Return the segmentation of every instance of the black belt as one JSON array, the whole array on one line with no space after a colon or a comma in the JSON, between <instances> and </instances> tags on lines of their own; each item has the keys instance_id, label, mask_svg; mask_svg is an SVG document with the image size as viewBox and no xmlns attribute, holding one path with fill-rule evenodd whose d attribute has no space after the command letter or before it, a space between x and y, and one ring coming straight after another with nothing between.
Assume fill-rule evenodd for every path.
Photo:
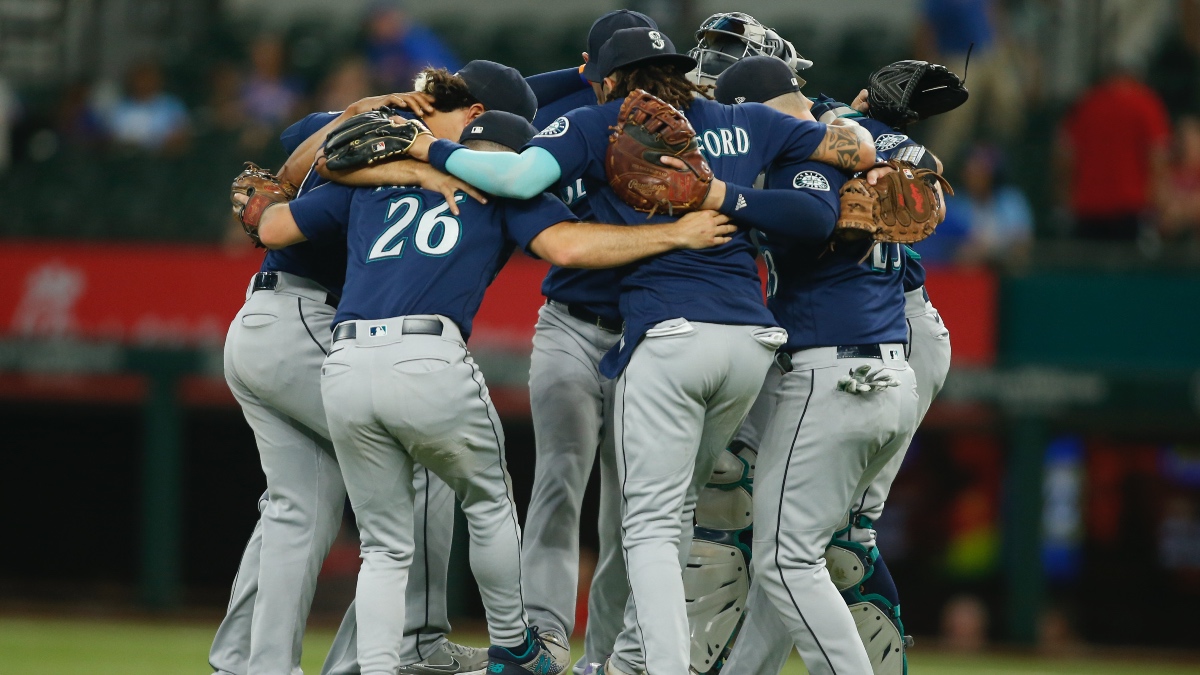
<instances>
[{"instance_id":1,"label":"black belt","mask_svg":"<svg viewBox=\"0 0 1200 675\"><path fill-rule=\"evenodd\" d=\"M259 272L253 277L252 286L252 291L268 290L275 291L278 285L279 277L276 272ZM332 293L327 293L323 303L335 309L338 307L340 298Z\"/></svg>"},{"instance_id":2,"label":"black belt","mask_svg":"<svg viewBox=\"0 0 1200 675\"><path fill-rule=\"evenodd\" d=\"M836 346L836 358L840 359L849 358L874 358L883 359L882 353L878 344L870 344L866 345L846 345ZM793 371L791 354L786 352L779 352L776 356L776 363L785 373Z\"/></svg>"},{"instance_id":3,"label":"black belt","mask_svg":"<svg viewBox=\"0 0 1200 675\"><path fill-rule=\"evenodd\" d=\"M619 333L623 332L624 325L623 321L610 319L588 310L580 306L554 301L557 306L565 309L570 316L584 322L597 327L603 330L614 333Z\"/></svg>"},{"instance_id":4,"label":"black belt","mask_svg":"<svg viewBox=\"0 0 1200 675\"><path fill-rule=\"evenodd\" d=\"M404 318L401 328L401 334L412 334L440 336L443 332L443 323L436 319ZM332 336L334 342L344 339L355 339L357 335L357 326L355 322L349 321L342 323L335 327ZM371 330L372 336L379 336L375 331L376 327L372 326Z\"/></svg>"}]
</instances>

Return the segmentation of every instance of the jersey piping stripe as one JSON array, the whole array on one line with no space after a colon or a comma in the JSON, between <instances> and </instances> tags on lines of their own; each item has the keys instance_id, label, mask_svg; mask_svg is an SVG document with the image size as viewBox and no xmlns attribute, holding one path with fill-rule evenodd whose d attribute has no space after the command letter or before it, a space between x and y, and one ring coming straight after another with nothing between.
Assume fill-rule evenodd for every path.
<instances>
[{"instance_id":1,"label":"jersey piping stripe","mask_svg":"<svg viewBox=\"0 0 1200 675\"><path fill-rule=\"evenodd\" d=\"M911 354L913 331L910 318L906 318L907 334L907 341L904 348L906 360L910 358Z\"/></svg>"},{"instance_id":2,"label":"jersey piping stripe","mask_svg":"<svg viewBox=\"0 0 1200 675\"><path fill-rule=\"evenodd\" d=\"M627 388L627 382L632 369L630 364L626 368L620 379L622 387L621 396L621 459L624 466L624 476L621 486L621 495L623 506L622 512L628 512L628 500L626 494L626 487L629 474L627 457L625 447L625 431L626 427L624 418L625 406L625 395ZM644 632L638 616L636 599L631 588L630 598L634 606L634 616L638 629L638 635L642 645L642 652L643 660L647 663L649 659L645 642ZM622 553L627 571L629 567L628 550L624 543L627 538L627 531L623 516L621 525L622 537Z\"/></svg>"},{"instance_id":3,"label":"jersey piping stripe","mask_svg":"<svg viewBox=\"0 0 1200 675\"><path fill-rule=\"evenodd\" d=\"M422 516L422 554L424 569L424 598L425 602L423 627L417 631L415 638L417 656L422 662L426 658L422 651L422 641L423 629L429 625L430 602L430 571L428 557L428 517L430 481L428 468L423 467L425 481L424 490L424 507Z\"/></svg>"},{"instance_id":4,"label":"jersey piping stripe","mask_svg":"<svg viewBox=\"0 0 1200 675\"><path fill-rule=\"evenodd\" d=\"M802 621L820 650L830 668L831 674L836 675L836 670L814 631L800 609L790 588L787 583L779 562L780 536L782 518L783 492L786 492L787 477L795 447L795 443L806 415L815 388L815 370L810 370L810 390L797 426L788 455L783 477L783 483L784 489L781 493L779 506L777 514L777 523L775 539L775 565L781 582Z\"/></svg>"},{"instance_id":5,"label":"jersey piping stripe","mask_svg":"<svg viewBox=\"0 0 1200 675\"><path fill-rule=\"evenodd\" d=\"M298 312L301 322L309 336L312 340L325 356L328 356L328 352L325 349L315 337L311 330L308 326L303 314L302 305L302 298L297 297L297 306Z\"/></svg>"},{"instance_id":6,"label":"jersey piping stripe","mask_svg":"<svg viewBox=\"0 0 1200 675\"><path fill-rule=\"evenodd\" d=\"M516 535L519 543L521 533L519 523L517 519L517 510L512 498L512 488L507 468L503 444L500 439L495 420L493 420L491 412L492 408L488 405L483 393L484 387L483 381L475 377L478 369L470 359L469 350L463 345L464 361L471 369L471 378L478 386L478 397L483 404L496 441L496 446L506 488L506 497L508 501ZM526 611L524 604L523 577L523 571L518 564L518 585L520 593L520 614L527 635L529 630Z\"/></svg>"}]
</instances>

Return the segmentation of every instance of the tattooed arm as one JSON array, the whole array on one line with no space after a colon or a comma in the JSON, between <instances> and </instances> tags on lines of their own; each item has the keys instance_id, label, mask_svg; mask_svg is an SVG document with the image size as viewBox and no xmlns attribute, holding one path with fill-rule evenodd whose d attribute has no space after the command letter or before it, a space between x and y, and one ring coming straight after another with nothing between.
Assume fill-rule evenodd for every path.
<instances>
[{"instance_id":1,"label":"tattooed arm","mask_svg":"<svg viewBox=\"0 0 1200 675\"><path fill-rule=\"evenodd\" d=\"M875 150L873 138L866 129L849 119L839 118L827 126L826 135L809 159L831 165L841 170L851 172L869 169L875 164Z\"/></svg>"}]
</instances>

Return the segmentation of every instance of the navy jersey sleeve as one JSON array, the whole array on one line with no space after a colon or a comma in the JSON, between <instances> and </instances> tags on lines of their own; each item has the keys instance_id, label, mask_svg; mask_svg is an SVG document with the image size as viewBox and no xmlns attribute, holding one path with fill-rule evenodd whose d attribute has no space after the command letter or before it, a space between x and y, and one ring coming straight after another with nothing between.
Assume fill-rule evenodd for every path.
<instances>
[{"instance_id":1,"label":"navy jersey sleeve","mask_svg":"<svg viewBox=\"0 0 1200 675\"><path fill-rule=\"evenodd\" d=\"M547 193L528 200L506 200L503 211L506 231L509 237L528 254L535 255L529 249L530 243L545 230L561 222L578 220L571 210L559 199Z\"/></svg>"},{"instance_id":2,"label":"navy jersey sleeve","mask_svg":"<svg viewBox=\"0 0 1200 675\"><path fill-rule=\"evenodd\" d=\"M818 122L797 119L791 116L779 112L763 104L744 104L752 127L752 137L759 145L759 153L765 164L798 162L806 160L817 150L826 133L826 125Z\"/></svg>"},{"instance_id":3,"label":"navy jersey sleeve","mask_svg":"<svg viewBox=\"0 0 1200 675\"><path fill-rule=\"evenodd\" d=\"M530 141L526 147L540 147L549 152L555 159L560 169L560 177L553 187L559 189L574 184L577 179L582 178L593 159L593 145L589 142L590 136L596 136L607 143L608 134L605 125L594 108L585 108L572 111L556 119Z\"/></svg>"},{"instance_id":4,"label":"navy jersey sleeve","mask_svg":"<svg viewBox=\"0 0 1200 675\"><path fill-rule=\"evenodd\" d=\"M568 68L559 70L532 76L526 79L536 98L539 108L543 107L576 92L590 87L582 77L578 68Z\"/></svg>"},{"instance_id":5,"label":"navy jersey sleeve","mask_svg":"<svg viewBox=\"0 0 1200 675\"><path fill-rule=\"evenodd\" d=\"M313 134L317 132L342 113L339 112L320 112L311 114L296 122L283 131L280 137L280 141L286 153L290 155L296 148Z\"/></svg>"},{"instance_id":6,"label":"navy jersey sleeve","mask_svg":"<svg viewBox=\"0 0 1200 675\"><path fill-rule=\"evenodd\" d=\"M839 190L847 180L846 175L827 165L810 160L774 166L767 174L764 190L747 190L734 187L738 194L734 197L728 193L721 211L728 214L741 224L747 224L772 236L783 236L794 240L821 241L827 239L832 232L839 214ZM735 199L738 204L728 204Z\"/></svg>"},{"instance_id":7,"label":"navy jersey sleeve","mask_svg":"<svg viewBox=\"0 0 1200 675\"><path fill-rule=\"evenodd\" d=\"M356 189L332 182L320 185L289 203L292 215L300 231L309 240L345 236L347 225L349 221L351 203Z\"/></svg>"}]
</instances>

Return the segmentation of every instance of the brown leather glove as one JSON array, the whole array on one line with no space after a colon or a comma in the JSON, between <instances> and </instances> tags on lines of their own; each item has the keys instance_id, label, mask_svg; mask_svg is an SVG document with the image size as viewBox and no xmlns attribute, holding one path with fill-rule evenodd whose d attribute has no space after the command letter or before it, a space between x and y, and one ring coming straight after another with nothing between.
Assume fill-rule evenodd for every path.
<instances>
[{"instance_id":1,"label":"brown leather glove","mask_svg":"<svg viewBox=\"0 0 1200 675\"><path fill-rule=\"evenodd\" d=\"M887 243L914 243L931 236L942 219L942 206L930 181L941 183L945 194L953 195L952 188L946 179L932 170L916 167L906 162L892 160L886 163L896 170L881 177L873 187L863 178L850 179L840 190L840 216L834 231L835 237L841 239L867 239Z\"/></svg>"},{"instance_id":2,"label":"brown leather glove","mask_svg":"<svg viewBox=\"0 0 1200 675\"><path fill-rule=\"evenodd\" d=\"M690 123L679 110L643 90L636 90L628 95L620 110L616 126L607 150L606 168L609 184L617 196L637 210L652 214L663 211L670 215L699 209L708 194L713 178L713 173L700 151L695 132ZM687 165L687 169L681 170L663 165L659 160L664 156L676 157Z\"/></svg>"},{"instance_id":3,"label":"brown leather glove","mask_svg":"<svg viewBox=\"0 0 1200 675\"><path fill-rule=\"evenodd\" d=\"M289 182L281 180L273 174L250 162L246 162L243 172L236 177L231 186L231 200L234 206L239 208L238 218L244 230L257 247L263 247L258 234L258 228L262 214L268 206L278 203L285 203L296 197L297 187ZM248 200L243 207L233 196L238 194L245 195Z\"/></svg>"}]
</instances>

